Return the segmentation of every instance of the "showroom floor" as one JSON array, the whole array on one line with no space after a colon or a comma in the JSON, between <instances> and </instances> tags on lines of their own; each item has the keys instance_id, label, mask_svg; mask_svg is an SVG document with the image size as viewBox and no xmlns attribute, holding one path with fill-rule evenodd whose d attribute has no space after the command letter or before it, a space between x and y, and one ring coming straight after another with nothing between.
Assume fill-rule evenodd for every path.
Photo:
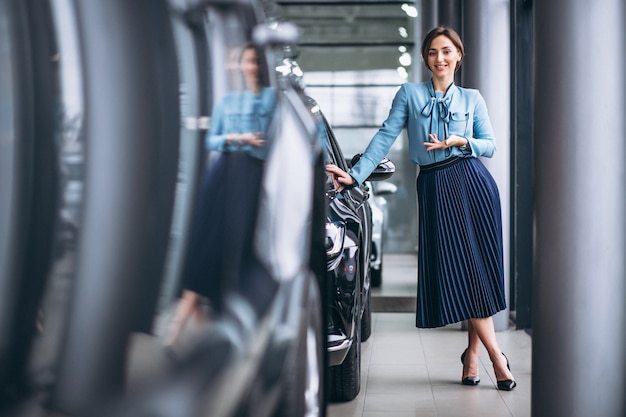
<instances>
[{"instance_id":1,"label":"showroom floor","mask_svg":"<svg viewBox=\"0 0 626 417\"><path fill-rule=\"evenodd\" d=\"M498 332L497 336L501 348L507 355L518 386L511 392L498 391L495 387L495 379L491 363L484 348L481 352L481 383L476 387L460 385L462 366L459 357L467 343L466 334L458 324L436 329L415 329L414 313L406 311L410 303L414 303L416 268L415 257L411 255L385 255L385 263L382 288L374 290L373 297L378 299L372 306L378 305L373 316L373 329L371 338L362 345L362 372L361 393L351 402L329 405L328 417L417 417L526 417L531 415L531 338L525 331L512 329ZM400 312L393 312L394 297L398 297L397 307Z\"/></svg>"}]
</instances>

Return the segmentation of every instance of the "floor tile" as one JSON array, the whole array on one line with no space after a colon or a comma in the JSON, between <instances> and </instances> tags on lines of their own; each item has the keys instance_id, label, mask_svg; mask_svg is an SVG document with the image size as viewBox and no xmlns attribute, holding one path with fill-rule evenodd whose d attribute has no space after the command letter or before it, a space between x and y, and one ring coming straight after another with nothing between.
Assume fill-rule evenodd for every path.
<instances>
[{"instance_id":1,"label":"floor tile","mask_svg":"<svg viewBox=\"0 0 626 417\"><path fill-rule=\"evenodd\" d=\"M462 386L460 382L462 370L460 356L467 345L467 332L460 323L436 329L416 329L415 324L415 314L411 312L394 313L380 312L372 315L373 329L370 339L362 345L362 390L354 401L340 404L331 404L328 409L328 417L499 417L529 417L531 410L531 337L524 331L511 329L497 332L498 342L502 351L506 353L518 386L511 393L497 390L492 366L486 351L482 348L479 356L481 383L475 387ZM395 255L386 260L383 288L374 290L374 295L404 294L415 289L416 262L412 255ZM390 259L399 265L395 270Z\"/></svg>"}]
</instances>

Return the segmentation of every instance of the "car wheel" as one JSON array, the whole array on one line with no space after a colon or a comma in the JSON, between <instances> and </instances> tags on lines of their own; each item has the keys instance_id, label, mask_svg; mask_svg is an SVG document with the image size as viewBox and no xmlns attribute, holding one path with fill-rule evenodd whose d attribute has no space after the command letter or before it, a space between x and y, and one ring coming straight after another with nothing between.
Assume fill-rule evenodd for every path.
<instances>
[{"instance_id":1,"label":"car wheel","mask_svg":"<svg viewBox=\"0 0 626 417\"><path fill-rule=\"evenodd\" d=\"M324 383L324 371L326 367L324 360L325 343L324 338L325 332L322 325L322 311L319 286L312 279L309 284L307 305L303 305L302 320L299 334L297 351L291 365L287 369L287 378L285 378L285 392L281 403L275 414L276 417L291 417L295 416L312 417L324 417L326 413L326 407Z\"/></svg>"},{"instance_id":2,"label":"car wheel","mask_svg":"<svg viewBox=\"0 0 626 417\"><path fill-rule=\"evenodd\" d=\"M371 291L368 292L365 303L363 314L361 320L361 342L367 341L371 334L372 323L371 320Z\"/></svg>"},{"instance_id":3,"label":"car wheel","mask_svg":"<svg viewBox=\"0 0 626 417\"><path fill-rule=\"evenodd\" d=\"M361 354L360 325L360 319L355 328L356 335L349 351L342 364L330 368L330 376L331 388L330 397L331 401L342 402L352 401L357 396L360 391L361 367Z\"/></svg>"}]
</instances>

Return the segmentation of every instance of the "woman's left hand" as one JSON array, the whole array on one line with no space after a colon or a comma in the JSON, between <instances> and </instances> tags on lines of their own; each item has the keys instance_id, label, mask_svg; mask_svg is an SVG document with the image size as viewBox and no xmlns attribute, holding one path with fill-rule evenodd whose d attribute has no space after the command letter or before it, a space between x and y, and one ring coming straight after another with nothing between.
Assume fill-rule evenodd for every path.
<instances>
[{"instance_id":1,"label":"woman's left hand","mask_svg":"<svg viewBox=\"0 0 626 417\"><path fill-rule=\"evenodd\" d=\"M453 146L461 146L466 143L466 139L455 135L452 135L443 141L439 141L436 134L430 134L428 135L432 142L424 142L423 144L427 149L427 151L431 151L437 149L445 149L449 148Z\"/></svg>"}]
</instances>

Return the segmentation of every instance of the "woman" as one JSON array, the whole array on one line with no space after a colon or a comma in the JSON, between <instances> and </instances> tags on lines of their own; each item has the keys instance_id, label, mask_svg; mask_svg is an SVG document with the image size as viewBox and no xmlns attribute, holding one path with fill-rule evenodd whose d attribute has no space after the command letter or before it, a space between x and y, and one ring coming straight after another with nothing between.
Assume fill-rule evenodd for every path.
<instances>
[{"instance_id":1,"label":"woman","mask_svg":"<svg viewBox=\"0 0 626 417\"><path fill-rule=\"evenodd\" d=\"M454 84L454 76L461 64L464 54L463 44L455 31L446 27L437 27L426 35L421 50L424 62L432 73L431 80L421 83L405 83L394 98L388 118L371 141L360 160L347 173L333 165L327 165L327 172L332 175L337 190L362 183L387 153L398 135L407 127L411 160L421 167L417 182L419 213L419 245L417 311L416 325L420 328L438 327L465 320L468 324L468 346L461 356L463 368L461 381L465 385L477 385L480 380L478 373L478 355L481 341L487 350L493 365L499 389L510 391L516 386L506 358L498 347L492 315L506 308L504 289L502 250L502 231L499 194L495 182L478 157L491 157L495 150L495 140L484 100L478 91L459 87Z\"/></svg>"},{"instance_id":2,"label":"woman","mask_svg":"<svg viewBox=\"0 0 626 417\"><path fill-rule=\"evenodd\" d=\"M224 294L236 289L245 296L250 292L255 293L250 297L254 308L262 309L263 294L273 289L253 258L251 245L264 162L269 146L267 134L275 109L275 92L263 77L258 52L252 44L247 44L242 48L237 67L244 79L244 89L228 92L213 109L210 130L206 138L207 150L220 152L219 156L210 164L203 177L192 222L190 242L183 270L183 294L165 337L164 346L172 346L190 316L201 317L200 300L204 297L208 298L211 308L221 310Z\"/></svg>"}]
</instances>

